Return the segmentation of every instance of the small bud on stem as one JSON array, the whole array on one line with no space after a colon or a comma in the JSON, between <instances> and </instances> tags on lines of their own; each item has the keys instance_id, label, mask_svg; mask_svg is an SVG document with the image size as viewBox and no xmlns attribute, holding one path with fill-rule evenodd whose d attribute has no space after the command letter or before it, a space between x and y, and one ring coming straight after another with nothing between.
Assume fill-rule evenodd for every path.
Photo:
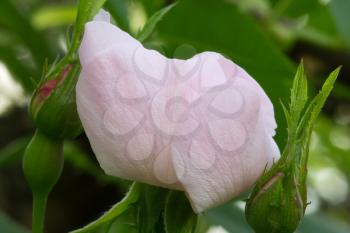
<instances>
[{"instance_id":1,"label":"small bud on stem","mask_svg":"<svg viewBox=\"0 0 350 233\"><path fill-rule=\"evenodd\" d=\"M39 233L43 232L43 226L46 201L48 196L61 174L63 166L63 141L50 138L45 135L38 130L37 130L31 141L26 148L23 161L23 169L25 177L33 193L33 220L32 233Z\"/></svg>"},{"instance_id":2,"label":"small bud on stem","mask_svg":"<svg viewBox=\"0 0 350 233\"><path fill-rule=\"evenodd\" d=\"M68 63L63 60L63 62L57 66L53 72L49 73L41 85L36 90L31 100L29 110L30 110L30 114L36 125L39 129L49 136L62 139L67 138L74 138L82 132L82 128L76 108L75 97L75 88L80 70L80 64L77 62L72 62Z\"/></svg>"},{"instance_id":3,"label":"small bud on stem","mask_svg":"<svg viewBox=\"0 0 350 233\"><path fill-rule=\"evenodd\" d=\"M272 166L270 170L264 173L254 188L246 204L246 217L248 222L257 233L294 233L304 215L307 204L307 187L306 183L307 173L307 166L309 147L309 143L313 126L315 121L332 89L339 72L339 68L332 72L324 84L322 89L314 99L307 104L307 82L304 70L302 62L296 74L291 92L291 101L289 111L283 106L288 124L288 138L287 143L280 160Z\"/></svg>"}]
</instances>

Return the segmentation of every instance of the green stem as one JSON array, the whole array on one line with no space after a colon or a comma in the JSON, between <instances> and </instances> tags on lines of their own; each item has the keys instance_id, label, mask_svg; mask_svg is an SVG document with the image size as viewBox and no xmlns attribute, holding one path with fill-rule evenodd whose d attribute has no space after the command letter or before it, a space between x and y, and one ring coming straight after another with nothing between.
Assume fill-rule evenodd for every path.
<instances>
[{"instance_id":1,"label":"green stem","mask_svg":"<svg viewBox=\"0 0 350 233\"><path fill-rule=\"evenodd\" d=\"M32 223L32 233L43 233L44 231L44 226L45 214L47 199L47 195L35 194L33 194L33 204Z\"/></svg>"},{"instance_id":2,"label":"green stem","mask_svg":"<svg viewBox=\"0 0 350 233\"><path fill-rule=\"evenodd\" d=\"M80 44L81 37L83 32L85 23L87 20L90 14L89 14L92 7L92 1L84 0L79 0L78 3L78 11L75 24L71 45L68 51L67 57L73 57L75 54Z\"/></svg>"},{"instance_id":3,"label":"green stem","mask_svg":"<svg viewBox=\"0 0 350 233\"><path fill-rule=\"evenodd\" d=\"M84 32L85 23L90 20L97 12L102 6L106 0L79 0L78 3L78 11L74 30L73 35L71 46L68 51L68 57L74 58L77 51L80 45L83 32Z\"/></svg>"}]
</instances>

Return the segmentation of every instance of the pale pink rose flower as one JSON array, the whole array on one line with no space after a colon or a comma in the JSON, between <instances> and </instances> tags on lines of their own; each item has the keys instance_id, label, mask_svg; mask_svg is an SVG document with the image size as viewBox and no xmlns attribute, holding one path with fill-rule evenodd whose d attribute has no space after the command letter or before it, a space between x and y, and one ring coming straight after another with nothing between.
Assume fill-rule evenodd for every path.
<instances>
[{"instance_id":1,"label":"pale pink rose flower","mask_svg":"<svg viewBox=\"0 0 350 233\"><path fill-rule=\"evenodd\" d=\"M102 11L93 21L86 24L84 35L79 52L82 69L76 90L78 111L87 136L101 166L107 174L127 179L177 190L183 190L188 197L195 212L200 212L228 201L239 194L254 183L263 172L267 165L279 158L279 150L273 139L276 125L272 103L257 82L253 79L241 68L220 54L213 52L203 52L187 60L169 59L156 51L144 48L142 44L125 32L110 23L108 13Z\"/></svg>"}]
</instances>

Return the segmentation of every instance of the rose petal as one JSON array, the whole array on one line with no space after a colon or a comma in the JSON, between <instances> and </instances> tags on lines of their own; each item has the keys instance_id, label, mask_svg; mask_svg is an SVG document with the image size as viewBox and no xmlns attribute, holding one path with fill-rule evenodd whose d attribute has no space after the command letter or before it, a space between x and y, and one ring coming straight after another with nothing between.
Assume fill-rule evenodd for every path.
<instances>
[{"instance_id":1,"label":"rose petal","mask_svg":"<svg viewBox=\"0 0 350 233\"><path fill-rule=\"evenodd\" d=\"M144 48L137 40L106 21L109 17L104 12L92 22L87 23L79 53L82 69L77 86L77 107L84 129L99 162L107 174L163 187L185 191L195 211L200 212L223 203L233 198L255 182L264 170L267 164L271 165L279 156L279 150L273 138L276 126L272 103L258 83L241 68L220 54L213 52L204 52L187 60L169 59L155 51Z\"/></svg>"}]
</instances>

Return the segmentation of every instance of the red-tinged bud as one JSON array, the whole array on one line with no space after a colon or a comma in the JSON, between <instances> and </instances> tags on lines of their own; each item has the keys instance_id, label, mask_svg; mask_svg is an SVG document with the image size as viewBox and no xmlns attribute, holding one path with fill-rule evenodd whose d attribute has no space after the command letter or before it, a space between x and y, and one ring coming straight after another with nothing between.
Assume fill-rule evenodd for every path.
<instances>
[{"instance_id":1,"label":"red-tinged bud","mask_svg":"<svg viewBox=\"0 0 350 233\"><path fill-rule=\"evenodd\" d=\"M54 72L50 73L43 83L36 90L31 100L29 108L30 114L36 125L40 130L51 137L63 139L66 138L74 138L82 132L82 128L76 108L75 97L75 88L80 70L80 63L59 64Z\"/></svg>"}]
</instances>

